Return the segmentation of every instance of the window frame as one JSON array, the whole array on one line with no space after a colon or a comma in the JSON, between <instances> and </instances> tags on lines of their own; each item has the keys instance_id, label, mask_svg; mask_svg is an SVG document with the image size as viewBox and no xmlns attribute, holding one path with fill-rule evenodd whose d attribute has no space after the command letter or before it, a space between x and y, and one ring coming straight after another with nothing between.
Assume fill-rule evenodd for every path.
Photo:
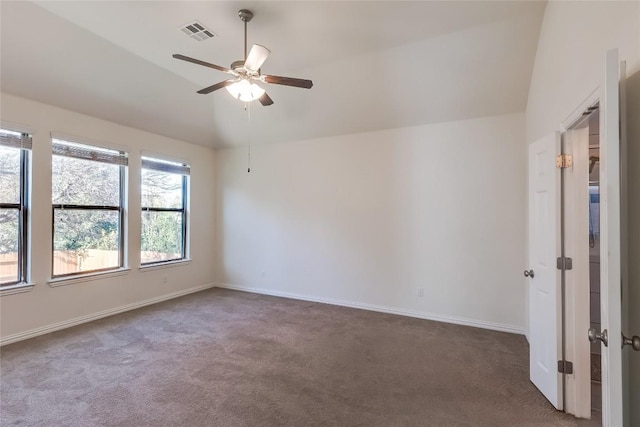
<instances>
[{"instance_id":1,"label":"window frame","mask_svg":"<svg viewBox=\"0 0 640 427\"><path fill-rule=\"evenodd\" d=\"M190 167L180 162L172 162L167 160L151 157L143 156L143 165L145 159L151 163L174 163L179 164L188 172L184 173L165 171L160 172L172 173L181 175L182 183L182 196L181 200L182 204L182 208L164 208L143 206L141 201L141 217L146 212L181 212L182 223L181 257L157 261L143 262L140 259L140 267L145 268L159 265L168 264L184 261L188 259L187 242L187 202L188 178L190 175ZM140 183L142 187L142 172L145 170L157 170L152 168L141 166L140 175L141 176ZM141 226L140 241L142 243L142 228ZM140 251L142 252L142 244ZM141 197L142 200L142 192Z\"/></svg>"},{"instance_id":2,"label":"window frame","mask_svg":"<svg viewBox=\"0 0 640 427\"><path fill-rule=\"evenodd\" d=\"M119 206L107 205L52 204L51 241L52 246L51 261L51 279L61 279L72 278L78 276L112 272L125 268L125 233L126 169L129 165L117 164L119 171ZM55 274L55 266L54 262L55 250L55 220L56 210L93 211L118 211L118 266L87 270L63 274ZM118 151L120 155L126 157L127 153L123 151L99 146L91 144L77 143L74 141L70 141L54 138L51 143L55 145L55 140L72 143L103 150ZM80 157L66 156L75 159L93 161L99 163L99 161L87 159ZM64 156L61 154L57 154L53 153L52 156ZM112 164L117 165L114 163L107 163Z\"/></svg>"},{"instance_id":3,"label":"window frame","mask_svg":"<svg viewBox=\"0 0 640 427\"><path fill-rule=\"evenodd\" d=\"M20 151L19 182L19 190L20 194L18 203L0 203L0 208L18 210L18 262L17 260L18 270L16 280L8 282L0 282L0 289L4 289L10 287L28 283L28 248L29 250L28 231L29 207L28 208L29 192L29 182L28 178L29 170L29 149L21 147L14 147ZM32 139L29 134L22 132L20 137Z\"/></svg>"}]
</instances>

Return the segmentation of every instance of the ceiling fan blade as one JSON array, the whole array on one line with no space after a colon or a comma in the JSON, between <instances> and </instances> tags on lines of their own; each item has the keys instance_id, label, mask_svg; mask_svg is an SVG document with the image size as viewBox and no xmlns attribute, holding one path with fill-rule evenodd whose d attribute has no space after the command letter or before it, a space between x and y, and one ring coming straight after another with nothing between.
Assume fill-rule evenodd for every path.
<instances>
[{"instance_id":1,"label":"ceiling fan blade","mask_svg":"<svg viewBox=\"0 0 640 427\"><path fill-rule=\"evenodd\" d=\"M235 82L235 80L227 80L223 81L203 89L197 91L197 93L202 94L208 94L216 90L220 89L229 85Z\"/></svg>"},{"instance_id":2,"label":"ceiling fan blade","mask_svg":"<svg viewBox=\"0 0 640 427\"><path fill-rule=\"evenodd\" d=\"M263 46L254 43L248 55L244 65L246 69L253 71L258 71L270 53L269 49Z\"/></svg>"},{"instance_id":3,"label":"ceiling fan blade","mask_svg":"<svg viewBox=\"0 0 640 427\"><path fill-rule=\"evenodd\" d=\"M227 68L206 62L179 54L173 54L173 58L185 61L204 66L235 75L238 74Z\"/></svg>"},{"instance_id":4,"label":"ceiling fan blade","mask_svg":"<svg viewBox=\"0 0 640 427\"><path fill-rule=\"evenodd\" d=\"M264 106L268 106L273 104L274 103L273 101L266 92L258 99L260 103Z\"/></svg>"},{"instance_id":5,"label":"ceiling fan blade","mask_svg":"<svg viewBox=\"0 0 640 427\"><path fill-rule=\"evenodd\" d=\"M309 89L313 86L313 82L310 80L294 78L268 75L262 76L262 80L267 83L283 85L304 88Z\"/></svg>"}]
</instances>

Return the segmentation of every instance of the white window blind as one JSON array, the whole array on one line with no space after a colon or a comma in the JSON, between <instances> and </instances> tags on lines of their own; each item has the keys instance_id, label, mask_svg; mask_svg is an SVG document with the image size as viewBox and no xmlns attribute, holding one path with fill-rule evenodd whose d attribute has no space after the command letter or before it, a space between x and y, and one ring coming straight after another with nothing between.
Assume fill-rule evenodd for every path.
<instances>
[{"instance_id":1,"label":"white window blind","mask_svg":"<svg viewBox=\"0 0 640 427\"><path fill-rule=\"evenodd\" d=\"M145 169L153 170L162 172L179 174L184 175L190 175L190 166L181 163L162 160L142 156L142 168Z\"/></svg>"},{"instance_id":2,"label":"white window blind","mask_svg":"<svg viewBox=\"0 0 640 427\"><path fill-rule=\"evenodd\" d=\"M52 139L52 154L57 155L76 158L117 165L126 166L128 165L128 158L127 153L120 151L80 144L73 142L66 141L58 139Z\"/></svg>"},{"instance_id":3,"label":"white window blind","mask_svg":"<svg viewBox=\"0 0 640 427\"><path fill-rule=\"evenodd\" d=\"M31 135L24 133L17 132L3 129L0 129L0 146L10 147L14 148L25 149L32 149L32 139Z\"/></svg>"}]
</instances>

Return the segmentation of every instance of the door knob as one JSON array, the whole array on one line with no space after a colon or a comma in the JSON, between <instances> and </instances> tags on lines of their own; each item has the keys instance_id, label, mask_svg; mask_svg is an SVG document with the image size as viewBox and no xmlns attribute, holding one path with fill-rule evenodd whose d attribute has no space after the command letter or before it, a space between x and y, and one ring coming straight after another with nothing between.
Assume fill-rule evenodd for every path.
<instances>
[{"instance_id":1,"label":"door knob","mask_svg":"<svg viewBox=\"0 0 640 427\"><path fill-rule=\"evenodd\" d=\"M632 338L628 338L623 335L625 334L622 334L622 347L623 349L625 345L628 345L632 347L634 351L640 351L640 337L638 336L633 336Z\"/></svg>"},{"instance_id":2,"label":"door knob","mask_svg":"<svg viewBox=\"0 0 640 427\"><path fill-rule=\"evenodd\" d=\"M591 343L595 343L599 340L600 341L606 346L608 346L608 332L606 329L601 332L596 332L598 331L594 328L590 328L588 331L588 338Z\"/></svg>"},{"instance_id":3,"label":"door knob","mask_svg":"<svg viewBox=\"0 0 640 427\"><path fill-rule=\"evenodd\" d=\"M534 272L531 268L530 270L525 270L524 272L524 276L527 277L534 278Z\"/></svg>"}]
</instances>

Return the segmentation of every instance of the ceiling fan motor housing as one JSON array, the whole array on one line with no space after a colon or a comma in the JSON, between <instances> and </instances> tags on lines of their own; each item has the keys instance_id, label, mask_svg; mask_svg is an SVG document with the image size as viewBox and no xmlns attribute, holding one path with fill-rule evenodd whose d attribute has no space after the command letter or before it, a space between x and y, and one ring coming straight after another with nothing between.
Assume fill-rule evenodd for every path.
<instances>
[{"instance_id":1,"label":"ceiling fan motor housing","mask_svg":"<svg viewBox=\"0 0 640 427\"><path fill-rule=\"evenodd\" d=\"M232 70L237 71L244 68L245 61L243 60L237 60L232 63L230 67Z\"/></svg>"}]
</instances>

